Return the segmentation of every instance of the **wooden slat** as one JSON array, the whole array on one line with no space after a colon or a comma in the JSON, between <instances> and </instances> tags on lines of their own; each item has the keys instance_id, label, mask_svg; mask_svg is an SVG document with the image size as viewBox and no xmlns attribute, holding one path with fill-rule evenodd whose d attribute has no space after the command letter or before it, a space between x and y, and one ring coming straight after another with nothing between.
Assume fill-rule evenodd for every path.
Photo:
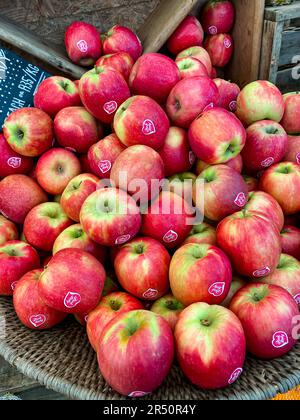
<instances>
[{"instance_id":1,"label":"wooden slat","mask_svg":"<svg viewBox=\"0 0 300 420\"><path fill-rule=\"evenodd\" d=\"M267 7L265 11L265 19L271 21L280 22L291 19L295 19L300 18L300 3L298 2L293 4L284 6L276 7Z\"/></svg>"},{"instance_id":2,"label":"wooden slat","mask_svg":"<svg viewBox=\"0 0 300 420\"><path fill-rule=\"evenodd\" d=\"M282 40L281 49L280 53L279 66L283 66L290 65L292 62L293 57L300 54L300 27L294 30L284 31L282 35Z\"/></svg>"},{"instance_id":3,"label":"wooden slat","mask_svg":"<svg viewBox=\"0 0 300 420\"><path fill-rule=\"evenodd\" d=\"M260 79L264 79L269 80L273 83L276 83L276 79L279 66L281 46L282 42L282 37L284 22L275 22L266 20L264 24L263 40L262 45L261 53L260 74Z\"/></svg>"},{"instance_id":4,"label":"wooden slat","mask_svg":"<svg viewBox=\"0 0 300 420\"><path fill-rule=\"evenodd\" d=\"M300 90L300 68L299 66L297 71L297 68L291 68L279 71L277 75L277 78L276 83L283 93L291 92Z\"/></svg>"}]
</instances>

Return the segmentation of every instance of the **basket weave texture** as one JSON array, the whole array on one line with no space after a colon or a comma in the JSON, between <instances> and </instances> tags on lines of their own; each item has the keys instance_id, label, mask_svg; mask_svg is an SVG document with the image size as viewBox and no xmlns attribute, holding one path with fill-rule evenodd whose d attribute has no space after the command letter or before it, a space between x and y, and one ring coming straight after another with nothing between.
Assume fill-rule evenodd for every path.
<instances>
[{"instance_id":1,"label":"basket weave texture","mask_svg":"<svg viewBox=\"0 0 300 420\"><path fill-rule=\"evenodd\" d=\"M11 299L0 297L0 355L25 375L39 382L48 388L63 394L72 399L93 400L117 400L123 398L109 387L99 372L96 356L89 343L84 329L76 321L68 320L52 330L43 332L31 331L22 326L17 318L13 309ZM300 384L300 343L296 348L283 358L271 361L261 361L249 357L246 362L245 371L237 383L227 389L215 391L206 391L197 389L186 380L178 366L174 365L163 385L154 393L143 399L147 400L254 400L271 399L279 393L284 393Z\"/></svg>"}]
</instances>

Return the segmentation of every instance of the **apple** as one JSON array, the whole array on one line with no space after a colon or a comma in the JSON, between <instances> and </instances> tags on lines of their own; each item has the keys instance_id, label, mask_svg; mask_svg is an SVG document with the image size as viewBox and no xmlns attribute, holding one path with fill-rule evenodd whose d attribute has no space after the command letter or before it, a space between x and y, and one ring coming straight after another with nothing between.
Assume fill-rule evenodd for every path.
<instances>
[{"instance_id":1,"label":"apple","mask_svg":"<svg viewBox=\"0 0 300 420\"><path fill-rule=\"evenodd\" d=\"M246 132L242 124L235 116L235 115L222 108L212 108L201 114L191 125L189 131L189 139L190 145L193 151L198 158L209 164L220 164L225 163L236 157L241 152L245 145L246 141Z\"/></svg>"},{"instance_id":2,"label":"apple","mask_svg":"<svg viewBox=\"0 0 300 420\"><path fill-rule=\"evenodd\" d=\"M19 235L18 232L17 228L14 223L4 217L0 215L0 246L4 245L6 242L10 241L17 240Z\"/></svg>"},{"instance_id":3,"label":"apple","mask_svg":"<svg viewBox=\"0 0 300 420\"><path fill-rule=\"evenodd\" d=\"M154 182L161 182L164 178L164 167L163 160L157 152L148 146L137 145L129 147L120 154L113 165L110 178L114 186L126 191L142 204L147 204L150 199L153 198L153 190L152 186Z\"/></svg>"},{"instance_id":4,"label":"apple","mask_svg":"<svg viewBox=\"0 0 300 420\"><path fill-rule=\"evenodd\" d=\"M196 175L190 172L182 172L184 173L179 173L168 178L169 184L169 191L174 193L178 195L184 199L185 201L191 205L193 205L193 191L194 185L197 179Z\"/></svg>"},{"instance_id":5,"label":"apple","mask_svg":"<svg viewBox=\"0 0 300 420\"><path fill-rule=\"evenodd\" d=\"M37 164L36 171L37 180L40 186L48 193L53 195L62 194L68 184L73 178L81 173L81 167L80 162L76 156L71 151L59 148L52 148L40 157Z\"/></svg>"},{"instance_id":6,"label":"apple","mask_svg":"<svg viewBox=\"0 0 300 420\"><path fill-rule=\"evenodd\" d=\"M72 224L71 220L66 215L61 207L59 203L49 203L51 202L41 204L33 208L27 215L24 222L24 234L27 242L36 248L45 251L52 251L55 240L64 230Z\"/></svg>"},{"instance_id":7,"label":"apple","mask_svg":"<svg viewBox=\"0 0 300 420\"><path fill-rule=\"evenodd\" d=\"M8 296L12 295L17 282L19 281L21 277L29 271L40 267L40 260L38 254L32 246L21 241L14 240L5 243L4 245L0 246L0 295Z\"/></svg>"},{"instance_id":8,"label":"apple","mask_svg":"<svg viewBox=\"0 0 300 420\"><path fill-rule=\"evenodd\" d=\"M203 41L204 37L204 32L201 24L198 19L194 16L187 16L181 23L178 27L170 37L167 42L167 47L170 52L174 55L178 54L182 51L188 48L196 46L202 46Z\"/></svg>"},{"instance_id":9,"label":"apple","mask_svg":"<svg viewBox=\"0 0 300 420\"><path fill-rule=\"evenodd\" d=\"M194 226L190 232L189 236L188 236L183 245L190 244L197 244L201 245L204 244L213 245L213 246L217 245L216 230L215 228L207 223L202 223Z\"/></svg>"},{"instance_id":10,"label":"apple","mask_svg":"<svg viewBox=\"0 0 300 420\"><path fill-rule=\"evenodd\" d=\"M159 315L165 319L168 323L173 332L174 331L180 315L185 308L185 306L180 302L171 294L168 294L157 300L151 307L151 311Z\"/></svg>"},{"instance_id":11,"label":"apple","mask_svg":"<svg viewBox=\"0 0 300 420\"><path fill-rule=\"evenodd\" d=\"M195 156L191 150L189 144L188 137L186 131L181 128L177 127L171 127L165 141L163 147L158 151L164 163L165 173L166 177L171 177L169 176L175 175L181 172L186 172L190 170L195 162Z\"/></svg>"},{"instance_id":12,"label":"apple","mask_svg":"<svg viewBox=\"0 0 300 420\"><path fill-rule=\"evenodd\" d=\"M65 43L67 52L70 59L75 63L85 67L89 67L94 65L97 59L101 56L102 52L102 44L100 34L97 28L94 26L85 22L79 21L81 22L73 22L67 29L65 35Z\"/></svg>"},{"instance_id":13,"label":"apple","mask_svg":"<svg viewBox=\"0 0 300 420\"><path fill-rule=\"evenodd\" d=\"M220 78L216 78L215 77L214 82L217 86L219 91L219 98L220 96L219 106L228 110L228 111L235 112L237 108L237 100L238 96L240 93L240 89L238 85L229 81Z\"/></svg>"},{"instance_id":14,"label":"apple","mask_svg":"<svg viewBox=\"0 0 300 420\"><path fill-rule=\"evenodd\" d=\"M235 170L225 165L217 165L213 166L210 166L199 175L198 180L202 180L204 184L202 194L204 193L204 216L213 221L220 221L225 217L242 209L246 205L248 196L248 189L242 176ZM196 184L194 187L193 198L195 204L199 198L201 198Z\"/></svg>"},{"instance_id":15,"label":"apple","mask_svg":"<svg viewBox=\"0 0 300 420\"><path fill-rule=\"evenodd\" d=\"M195 58L191 57L185 57L187 58L182 58L177 61L177 65L180 72L181 78L181 79L200 76L208 77L211 75L209 75L206 67L202 62Z\"/></svg>"},{"instance_id":16,"label":"apple","mask_svg":"<svg viewBox=\"0 0 300 420\"><path fill-rule=\"evenodd\" d=\"M37 269L26 273L17 283L13 295L13 302L14 308L19 319L23 325L30 329L37 330L44 330L52 328L63 321L66 317L66 315L47 306L40 297L39 288L39 279L44 269Z\"/></svg>"},{"instance_id":17,"label":"apple","mask_svg":"<svg viewBox=\"0 0 300 420\"><path fill-rule=\"evenodd\" d=\"M180 366L187 378L195 385L203 389L216 389L223 388L234 383L242 373L246 354L246 342L245 337L241 323L235 315L227 309L217 305L211 306L202 302L191 305L182 312L175 328L175 338L177 358Z\"/></svg>"},{"instance_id":18,"label":"apple","mask_svg":"<svg viewBox=\"0 0 300 420\"><path fill-rule=\"evenodd\" d=\"M80 161L81 167L83 173L92 173L91 167L88 160L88 156L87 154L83 154L79 156L78 156Z\"/></svg>"},{"instance_id":19,"label":"apple","mask_svg":"<svg viewBox=\"0 0 300 420\"><path fill-rule=\"evenodd\" d=\"M228 308L229 308L231 302L234 296L237 292L239 290L243 287L247 285L247 281L240 277L234 276L232 280L231 286L228 294L224 301L221 304L221 306Z\"/></svg>"},{"instance_id":20,"label":"apple","mask_svg":"<svg viewBox=\"0 0 300 420\"><path fill-rule=\"evenodd\" d=\"M300 211L300 166L291 162L282 162L269 168L262 176L260 180L260 189L272 195L279 203L285 215L293 215Z\"/></svg>"},{"instance_id":21,"label":"apple","mask_svg":"<svg viewBox=\"0 0 300 420\"><path fill-rule=\"evenodd\" d=\"M284 215L282 210L280 206L276 200L270 195L262 191L255 191L249 193L247 203L244 209L251 212L259 213L261 217L263 217L274 224L274 225L279 232L283 229L284 221Z\"/></svg>"},{"instance_id":22,"label":"apple","mask_svg":"<svg viewBox=\"0 0 300 420\"><path fill-rule=\"evenodd\" d=\"M224 219L217 227L217 241L222 250L230 257L234 270L239 274L247 277L262 278L274 272L278 264L282 249L279 232L271 221L268 223L265 218L256 213L244 210Z\"/></svg>"},{"instance_id":23,"label":"apple","mask_svg":"<svg viewBox=\"0 0 300 420\"><path fill-rule=\"evenodd\" d=\"M171 261L170 268L170 284L172 292L175 298L187 306L197 302L205 302L211 304L220 304L226 297L229 291L232 279L232 270L230 262L228 258L222 250L212 245L191 243L183 246L176 251Z\"/></svg>"},{"instance_id":24,"label":"apple","mask_svg":"<svg viewBox=\"0 0 300 420\"><path fill-rule=\"evenodd\" d=\"M218 73L220 73L216 67L212 67L211 76L212 79L217 79L218 77Z\"/></svg>"},{"instance_id":25,"label":"apple","mask_svg":"<svg viewBox=\"0 0 300 420\"><path fill-rule=\"evenodd\" d=\"M115 318L119 315L125 313L135 310L140 310L144 309L143 304L139 300L132 296L126 293L122 292L114 292L102 298L99 304L93 311L89 313L87 321L87 334L91 345L97 353L100 343L100 338L103 331L106 325L107 325Z\"/></svg>"},{"instance_id":26,"label":"apple","mask_svg":"<svg viewBox=\"0 0 300 420\"><path fill-rule=\"evenodd\" d=\"M212 71L213 69L211 59L208 52L202 47L200 46L193 46L179 53L176 58L177 63L180 59L189 57L198 59L200 61L204 64L210 77L212 75Z\"/></svg>"},{"instance_id":27,"label":"apple","mask_svg":"<svg viewBox=\"0 0 300 420\"><path fill-rule=\"evenodd\" d=\"M224 164L229 167L241 174L243 169L243 160L240 153L234 158L225 163ZM207 169L210 165L199 159L198 158L196 165L195 171L197 175L199 175L206 169Z\"/></svg>"},{"instance_id":28,"label":"apple","mask_svg":"<svg viewBox=\"0 0 300 420\"><path fill-rule=\"evenodd\" d=\"M53 255L64 249L71 248L81 249L82 250L89 253L99 260L104 266L107 256L107 252L105 248L97 244L90 239L86 234L80 224L76 224L71 226L70 226L60 233L60 234L56 239L53 246Z\"/></svg>"},{"instance_id":29,"label":"apple","mask_svg":"<svg viewBox=\"0 0 300 420\"><path fill-rule=\"evenodd\" d=\"M102 297L104 297L111 293L118 291L119 291L119 286L118 286L116 277L114 271L113 273L112 271L107 273L105 282L102 294Z\"/></svg>"},{"instance_id":30,"label":"apple","mask_svg":"<svg viewBox=\"0 0 300 420\"><path fill-rule=\"evenodd\" d=\"M300 104L300 92L296 92L292 93L288 93L283 96L285 105L285 110L281 124L288 134L292 135L296 135L300 133L300 110L299 112Z\"/></svg>"},{"instance_id":31,"label":"apple","mask_svg":"<svg viewBox=\"0 0 300 420\"><path fill-rule=\"evenodd\" d=\"M172 89L181 79L179 70L175 62L165 55L157 53L148 53L150 54L145 54L139 58L133 67L130 76L129 85L133 94L146 96L150 97L160 104L164 104L166 101Z\"/></svg>"},{"instance_id":32,"label":"apple","mask_svg":"<svg viewBox=\"0 0 300 420\"><path fill-rule=\"evenodd\" d=\"M55 117L54 124L55 135L59 145L76 153L87 153L90 147L96 143L103 135L103 131L102 127L92 115L82 107L77 107L67 107L61 110Z\"/></svg>"},{"instance_id":33,"label":"apple","mask_svg":"<svg viewBox=\"0 0 300 420\"><path fill-rule=\"evenodd\" d=\"M150 393L160 386L167 375L172 365L174 357L174 340L172 332L167 322L160 316L149 311L141 310L137 310L121 314L112 320L104 329L99 341L98 359L100 370L104 378L112 388L120 394L131 397L142 397Z\"/></svg>"},{"instance_id":34,"label":"apple","mask_svg":"<svg viewBox=\"0 0 300 420\"><path fill-rule=\"evenodd\" d=\"M219 100L219 96L217 87L211 79L207 77L192 77L181 80L172 90L167 101L167 113L175 125L184 128L188 128L197 116L208 109L212 108L218 104Z\"/></svg>"},{"instance_id":35,"label":"apple","mask_svg":"<svg viewBox=\"0 0 300 420\"><path fill-rule=\"evenodd\" d=\"M14 151L9 145L2 134L0 134L0 178L5 178L6 176L18 174L28 174L33 166L33 160L29 157L25 157Z\"/></svg>"},{"instance_id":36,"label":"apple","mask_svg":"<svg viewBox=\"0 0 300 420\"><path fill-rule=\"evenodd\" d=\"M144 96L133 96L121 105L115 116L114 123L114 129L116 134L122 143L127 147L139 144L151 147L156 150L160 149L163 146L169 130L170 124L167 116L161 107L151 98Z\"/></svg>"},{"instance_id":37,"label":"apple","mask_svg":"<svg viewBox=\"0 0 300 420\"><path fill-rule=\"evenodd\" d=\"M128 81L132 68L134 64L134 60L132 58L129 53L123 52L119 52L117 53L109 54L101 57L97 62L96 65L98 67L103 66L107 66L112 68L118 71L122 74L125 80Z\"/></svg>"},{"instance_id":38,"label":"apple","mask_svg":"<svg viewBox=\"0 0 300 420\"><path fill-rule=\"evenodd\" d=\"M114 118L115 113L120 105L127 99L130 97L130 90L124 78L119 72L108 66L102 66L100 67L96 67L84 74L80 80L79 89L81 100L87 110L96 118L105 124L111 124Z\"/></svg>"},{"instance_id":39,"label":"apple","mask_svg":"<svg viewBox=\"0 0 300 420\"><path fill-rule=\"evenodd\" d=\"M237 101L237 109L236 116L242 121L244 125L248 126L258 121L269 120L276 122L281 122L284 112L284 102L282 94L276 86L270 82L266 81L255 81L245 86L239 95Z\"/></svg>"},{"instance_id":40,"label":"apple","mask_svg":"<svg viewBox=\"0 0 300 420\"><path fill-rule=\"evenodd\" d=\"M53 76L44 80L39 86L34 96L34 106L40 109L48 114L49 116L54 117L60 111L65 108L75 106L81 106L81 101L78 88L75 83L68 79L64 77L58 76Z\"/></svg>"},{"instance_id":41,"label":"apple","mask_svg":"<svg viewBox=\"0 0 300 420\"><path fill-rule=\"evenodd\" d=\"M300 135L298 136L288 136L288 143L287 152L284 158L285 162L292 162L296 163L300 166Z\"/></svg>"},{"instance_id":42,"label":"apple","mask_svg":"<svg viewBox=\"0 0 300 420\"><path fill-rule=\"evenodd\" d=\"M60 202L62 208L68 217L74 221L79 223L80 217L80 212L83 204L87 197L89 197L92 193L96 191L99 183L99 179L95 176L91 174L81 174L72 179L67 186L64 191L61 197Z\"/></svg>"},{"instance_id":43,"label":"apple","mask_svg":"<svg viewBox=\"0 0 300 420\"><path fill-rule=\"evenodd\" d=\"M244 180L248 187L248 191L249 193L255 191L257 191L259 188L258 183L259 185L259 183L258 179L244 174L242 175L244 179Z\"/></svg>"},{"instance_id":44,"label":"apple","mask_svg":"<svg viewBox=\"0 0 300 420\"><path fill-rule=\"evenodd\" d=\"M186 238L190 232L191 228L189 222L193 217L194 211L191 207L183 198L176 194L168 191L163 191L156 199L152 201L147 213L143 215L142 232L143 235L158 240L168 248L174 248L180 245Z\"/></svg>"},{"instance_id":45,"label":"apple","mask_svg":"<svg viewBox=\"0 0 300 420\"><path fill-rule=\"evenodd\" d=\"M80 217L82 227L89 237L98 244L106 246L116 246L123 245L138 234L141 226L141 217L139 209L135 201L124 191L112 188L100 189L89 196L82 206Z\"/></svg>"},{"instance_id":46,"label":"apple","mask_svg":"<svg viewBox=\"0 0 300 420\"><path fill-rule=\"evenodd\" d=\"M206 39L204 43L204 47L208 52L210 56L211 60L213 66L220 68L224 67L228 64L232 57L234 49L234 43L233 39L230 34L221 34L213 35L209 35Z\"/></svg>"},{"instance_id":47,"label":"apple","mask_svg":"<svg viewBox=\"0 0 300 420\"><path fill-rule=\"evenodd\" d=\"M233 27L235 18L235 8L233 4L230 0L210 0L206 2L201 12L201 21L203 25L204 30L206 34L214 35L220 33L229 33Z\"/></svg>"},{"instance_id":48,"label":"apple","mask_svg":"<svg viewBox=\"0 0 300 420\"><path fill-rule=\"evenodd\" d=\"M291 226L285 225L282 230L281 233L281 238L283 254L284 253L294 257L300 261L300 229L294 226Z\"/></svg>"},{"instance_id":49,"label":"apple","mask_svg":"<svg viewBox=\"0 0 300 420\"><path fill-rule=\"evenodd\" d=\"M105 55L110 54L121 52L125 52L129 54L135 62L142 54L143 50L141 42L137 35L133 31L127 27L119 25L115 25L105 34L103 36L103 51Z\"/></svg>"},{"instance_id":50,"label":"apple","mask_svg":"<svg viewBox=\"0 0 300 420\"><path fill-rule=\"evenodd\" d=\"M131 294L141 299L153 301L165 295L169 288L169 268L171 259L168 252L162 244L156 240L145 237L140 237L122 246L118 252L114 261L114 267L119 282L124 289Z\"/></svg>"},{"instance_id":51,"label":"apple","mask_svg":"<svg viewBox=\"0 0 300 420\"><path fill-rule=\"evenodd\" d=\"M3 128L3 134L9 145L13 150L23 156L30 157L35 157L40 155L52 146L54 134L53 129L53 123L50 117L42 110L35 108L22 108L11 113L6 119Z\"/></svg>"},{"instance_id":52,"label":"apple","mask_svg":"<svg viewBox=\"0 0 300 420\"><path fill-rule=\"evenodd\" d=\"M298 306L291 295L285 290L279 286L257 283L248 285L237 292L232 301L229 309L236 314L241 321L246 336L247 348L250 353L261 359L273 359L282 356L291 350L297 342L292 333L294 317L299 317L299 311Z\"/></svg>"},{"instance_id":53,"label":"apple","mask_svg":"<svg viewBox=\"0 0 300 420\"><path fill-rule=\"evenodd\" d=\"M47 196L37 183L29 177L25 175L9 175L0 182L0 211L3 216L16 223L23 223L26 216L32 208L48 200Z\"/></svg>"},{"instance_id":54,"label":"apple","mask_svg":"<svg viewBox=\"0 0 300 420\"><path fill-rule=\"evenodd\" d=\"M280 124L267 120L260 121L253 124L247 128L247 141L242 153L243 161L247 169L251 171L258 171L266 169L272 165L281 161L284 157L287 151L288 143L288 137L285 131Z\"/></svg>"}]
</instances>

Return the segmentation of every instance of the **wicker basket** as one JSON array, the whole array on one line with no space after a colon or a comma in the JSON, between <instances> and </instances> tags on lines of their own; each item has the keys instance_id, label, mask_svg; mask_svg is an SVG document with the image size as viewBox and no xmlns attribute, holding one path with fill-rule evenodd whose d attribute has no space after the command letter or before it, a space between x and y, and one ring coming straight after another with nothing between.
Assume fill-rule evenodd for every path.
<instances>
[{"instance_id":1,"label":"wicker basket","mask_svg":"<svg viewBox=\"0 0 300 420\"><path fill-rule=\"evenodd\" d=\"M14 312L11 299L1 297L0 302L0 355L24 374L39 382L43 385L72 399L95 400L110 400L123 399L116 393L106 384L99 371L96 356L88 342L84 329L78 324L70 319L51 331L39 332L30 331L21 325ZM226 389L212 392L200 390L192 386L185 378L178 367L174 365L163 385L153 394L144 398L148 400L260 400L271 399L279 393L284 393L300 384L300 343L295 349L283 358L272 361L260 361L249 357L246 363L245 372L236 384Z\"/></svg>"}]
</instances>

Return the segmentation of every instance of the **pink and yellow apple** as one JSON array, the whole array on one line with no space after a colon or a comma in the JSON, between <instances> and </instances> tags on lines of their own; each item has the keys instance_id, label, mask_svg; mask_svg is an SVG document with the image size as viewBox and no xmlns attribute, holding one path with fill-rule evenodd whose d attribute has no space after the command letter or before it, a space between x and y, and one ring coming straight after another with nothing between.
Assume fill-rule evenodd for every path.
<instances>
[{"instance_id":1,"label":"pink and yellow apple","mask_svg":"<svg viewBox=\"0 0 300 420\"><path fill-rule=\"evenodd\" d=\"M109 54L101 57L96 63L96 67L107 66L112 68L116 70L121 74L122 74L126 81L128 81L134 62L132 58L128 53L124 52L119 52L117 53Z\"/></svg>"},{"instance_id":2,"label":"pink and yellow apple","mask_svg":"<svg viewBox=\"0 0 300 420\"><path fill-rule=\"evenodd\" d=\"M299 112L300 106L300 92L294 92L292 93L288 93L283 96L285 105L285 110L281 124L289 135L296 135L300 133L300 110Z\"/></svg>"},{"instance_id":3,"label":"pink and yellow apple","mask_svg":"<svg viewBox=\"0 0 300 420\"><path fill-rule=\"evenodd\" d=\"M0 215L0 246L4 245L6 242L10 241L17 240L19 235L18 232L17 228L14 223L9 220L6 218Z\"/></svg>"},{"instance_id":4,"label":"pink and yellow apple","mask_svg":"<svg viewBox=\"0 0 300 420\"><path fill-rule=\"evenodd\" d=\"M182 79L193 77L198 77L200 76L209 77L209 75L206 66L199 60L195 58L191 57L185 57L187 58L182 58L177 60L177 65L180 72L181 78Z\"/></svg>"},{"instance_id":5,"label":"pink and yellow apple","mask_svg":"<svg viewBox=\"0 0 300 420\"><path fill-rule=\"evenodd\" d=\"M237 108L237 98L240 93L240 89L238 85L229 81L223 79L217 78L213 81L218 86L220 100L219 101L219 106L228 110L228 111L235 112Z\"/></svg>"},{"instance_id":6,"label":"pink and yellow apple","mask_svg":"<svg viewBox=\"0 0 300 420\"><path fill-rule=\"evenodd\" d=\"M129 28L124 26L118 25L114 25L108 32L103 35L103 51L105 55L114 53L125 52L129 54L135 62L142 54L143 50L141 42L137 35Z\"/></svg>"},{"instance_id":7,"label":"pink and yellow apple","mask_svg":"<svg viewBox=\"0 0 300 420\"><path fill-rule=\"evenodd\" d=\"M189 244L196 244L203 245L201 244L217 245L216 230L214 227L206 223L201 223L203 224L195 225L191 230L189 235L186 240L185 239L184 245Z\"/></svg>"},{"instance_id":8,"label":"pink and yellow apple","mask_svg":"<svg viewBox=\"0 0 300 420\"><path fill-rule=\"evenodd\" d=\"M234 50L234 43L233 39L231 35L222 33L223 34L210 35L206 37L204 44L205 49L207 50L209 54L211 59L212 65L216 67L221 68L225 67L230 61L232 57Z\"/></svg>"},{"instance_id":9,"label":"pink and yellow apple","mask_svg":"<svg viewBox=\"0 0 300 420\"><path fill-rule=\"evenodd\" d=\"M284 253L294 257L300 261L300 229L295 226L293 226L285 225L282 230L281 233L281 238L283 254Z\"/></svg>"}]
</instances>

